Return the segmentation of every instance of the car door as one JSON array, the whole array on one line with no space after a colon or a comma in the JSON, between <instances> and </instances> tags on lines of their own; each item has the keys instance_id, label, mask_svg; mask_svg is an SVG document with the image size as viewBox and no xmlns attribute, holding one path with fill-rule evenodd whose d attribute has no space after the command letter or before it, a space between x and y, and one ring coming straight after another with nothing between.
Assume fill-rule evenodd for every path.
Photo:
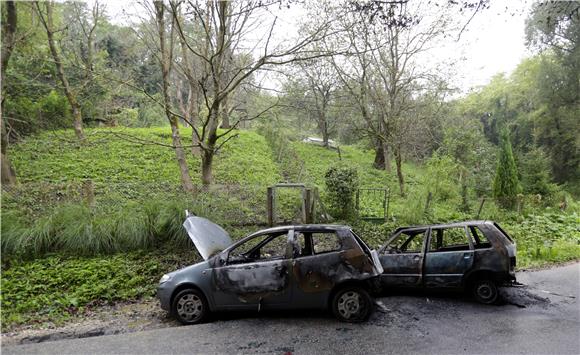
<instances>
[{"instance_id":1,"label":"car door","mask_svg":"<svg viewBox=\"0 0 580 355\"><path fill-rule=\"evenodd\" d=\"M328 300L328 293L336 283L344 263L343 254L342 237L337 230L302 230L295 231L292 242L294 248L293 252L292 267L293 308L317 308L324 307Z\"/></svg>"},{"instance_id":2,"label":"car door","mask_svg":"<svg viewBox=\"0 0 580 355\"><path fill-rule=\"evenodd\" d=\"M450 227L444 227L432 228L430 234L428 248L425 255L424 278L425 287L457 287L461 286L461 282L464 275L472 266L474 257L473 245L468 237L466 228L463 226L454 226Z\"/></svg>"},{"instance_id":3,"label":"car door","mask_svg":"<svg viewBox=\"0 0 580 355\"><path fill-rule=\"evenodd\" d=\"M286 304L290 299L289 277L290 257L291 253L288 242L289 231L270 233L258 235L237 246L229 252L223 266L219 266L213 269L215 290L214 299L219 308L232 308L251 309L274 308Z\"/></svg>"},{"instance_id":4,"label":"car door","mask_svg":"<svg viewBox=\"0 0 580 355\"><path fill-rule=\"evenodd\" d=\"M403 230L393 236L379 252L379 259L383 268L383 272L381 275L381 282L386 286L409 287L418 287L422 286L422 275L425 247L428 229L414 229L410 230Z\"/></svg>"}]
</instances>

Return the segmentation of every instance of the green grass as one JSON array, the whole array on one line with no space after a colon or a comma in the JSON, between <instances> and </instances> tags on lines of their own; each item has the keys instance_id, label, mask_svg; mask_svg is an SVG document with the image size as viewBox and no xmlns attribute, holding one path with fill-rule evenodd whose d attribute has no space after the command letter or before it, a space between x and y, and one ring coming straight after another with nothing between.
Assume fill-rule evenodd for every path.
<instances>
[{"instance_id":1,"label":"green grass","mask_svg":"<svg viewBox=\"0 0 580 355\"><path fill-rule=\"evenodd\" d=\"M139 299L154 296L158 280L165 273L197 261L195 254L191 251L177 252L173 251L136 252L90 258L54 256L44 258L29 262L16 263L2 269L1 297L2 309L2 332L9 331L12 327L22 324L35 324L49 322L59 324L76 314L102 304Z\"/></svg>"},{"instance_id":2,"label":"green grass","mask_svg":"<svg viewBox=\"0 0 580 355\"><path fill-rule=\"evenodd\" d=\"M37 136L29 137L23 141L10 147L10 154L20 182L66 182L90 179L97 183L109 184L148 183L179 183L179 172L173 149L153 144L144 145L119 138L111 133L129 135L143 141L165 144L171 144L171 132L169 127L148 128L86 129L87 145L79 146L70 130L45 132ZM279 167L272 161L269 147L263 136L251 131L235 131L235 137L219 151L215 160L214 175L216 184L270 184L280 180ZM200 158L188 154L188 158L190 173L195 183L200 185ZM190 141L191 129L181 129L183 145Z\"/></svg>"}]
</instances>

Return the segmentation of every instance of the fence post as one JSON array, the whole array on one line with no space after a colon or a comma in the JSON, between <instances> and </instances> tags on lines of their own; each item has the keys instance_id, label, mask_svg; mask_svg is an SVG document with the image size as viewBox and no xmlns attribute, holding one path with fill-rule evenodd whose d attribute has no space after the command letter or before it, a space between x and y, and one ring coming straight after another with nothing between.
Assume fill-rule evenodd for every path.
<instances>
[{"instance_id":1,"label":"fence post","mask_svg":"<svg viewBox=\"0 0 580 355\"><path fill-rule=\"evenodd\" d=\"M388 210L389 202L388 200L389 196L388 191L386 188L384 191L383 207L384 213L384 222L387 223L388 221Z\"/></svg>"},{"instance_id":2,"label":"fence post","mask_svg":"<svg viewBox=\"0 0 580 355\"><path fill-rule=\"evenodd\" d=\"M477 214L476 219L479 219L480 218L480 214L482 210L486 199L484 198L486 197L482 197L482 198Z\"/></svg>"},{"instance_id":3,"label":"fence post","mask_svg":"<svg viewBox=\"0 0 580 355\"><path fill-rule=\"evenodd\" d=\"M272 187L268 187L267 190L267 221L269 226L273 226L275 218L274 217L274 188Z\"/></svg>"},{"instance_id":4,"label":"fence post","mask_svg":"<svg viewBox=\"0 0 580 355\"><path fill-rule=\"evenodd\" d=\"M428 194L425 207L424 214L426 215L428 212L430 204L432 197L432 193L430 192L428 192Z\"/></svg>"},{"instance_id":5,"label":"fence post","mask_svg":"<svg viewBox=\"0 0 580 355\"><path fill-rule=\"evenodd\" d=\"M312 204L312 190L308 187L305 191L304 205L305 213L305 223L307 224L312 223L312 212L311 208Z\"/></svg>"}]
</instances>

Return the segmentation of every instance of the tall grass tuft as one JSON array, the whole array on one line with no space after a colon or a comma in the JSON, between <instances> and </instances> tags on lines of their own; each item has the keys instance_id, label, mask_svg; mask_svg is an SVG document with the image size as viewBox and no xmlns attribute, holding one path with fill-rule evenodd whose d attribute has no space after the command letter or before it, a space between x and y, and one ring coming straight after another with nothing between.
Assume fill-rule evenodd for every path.
<instances>
[{"instance_id":1,"label":"tall grass tuft","mask_svg":"<svg viewBox=\"0 0 580 355\"><path fill-rule=\"evenodd\" d=\"M185 200L174 200L163 203L158 214L157 222L158 230L157 228L159 242L168 244L173 247L182 248L188 248L192 246L192 243L182 225L185 217L185 210L189 209L191 213L197 214Z\"/></svg>"},{"instance_id":2,"label":"tall grass tuft","mask_svg":"<svg viewBox=\"0 0 580 355\"><path fill-rule=\"evenodd\" d=\"M141 249L150 249L155 243L155 237L157 233L157 227L155 223L155 217L158 212L153 210L149 212L135 208L130 208L118 212L113 220L115 241L119 244L120 249L125 251Z\"/></svg>"},{"instance_id":3,"label":"tall grass tuft","mask_svg":"<svg viewBox=\"0 0 580 355\"><path fill-rule=\"evenodd\" d=\"M37 220L33 220L18 211L2 211L2 233L1 244L3 256L15 256L27 258L40 256L48 253L59 252L85 256L150 249L158 246L183 249L192 249L193 245L182 225L185 217L186 209L197 215L208 212L192 204L188 199L178 199L174 200L151 200L144 204L131 203L123 206L115 205L110 209L106 206L92 207L82 203L72 203L59 206Z\"/></svg>"},{"instance_id":4,"label":"tall grass tuft","mask_svg":"<svg viewBox=\"0 0 580 355\"><path fill-rule=\"evenodd\" d=\"M2 211L0 223L1 227L1 239L0 237L2 255L15 255L19 253L24 234L28 231L29 227L24 221L23 216L17 211Z\"/></svg>"}]
</instances>

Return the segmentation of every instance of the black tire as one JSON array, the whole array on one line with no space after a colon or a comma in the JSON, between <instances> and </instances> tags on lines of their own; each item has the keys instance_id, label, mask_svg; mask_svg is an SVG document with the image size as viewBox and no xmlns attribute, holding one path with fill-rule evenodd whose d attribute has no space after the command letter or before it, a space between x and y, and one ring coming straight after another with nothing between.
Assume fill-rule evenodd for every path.
<instances>
[{"instance_id":1,"label":"black tire","mask_svg":"<svg viewBox=\"0 0 580 355\"><path fill-rule=\"evenodd\" d=\"M495 282L489 279L484 278L475 280L472 284L471 289L472 294L476 301L483 304L495 304L499 299L499 293L498 288Z\"/></svg>"},{"instance_id":2,"label":"black tire","mask_svg":"<svg viewBox=\"0 0 580 355\"><path fill-rule=\"evenodd\" d=\"M356 287L346 287L335 293L331 301L331 308L334 315L339 321L354 323L366 321L372 313L374 309L374 303L367 291L362 288Z\"/></svg>"},{"instance_id":3,"label":"black tire","mask_svg":"<svg viewBox=\"0 0 580 355\"><path fill-rule=\"evenodd\" d=\"M179 322L185 325L196 324L204 322L206 320L209 313L208 303L204 295L199 290L193 289L184 289L175 296L172 303L171 313Z\"/></svg>"}]
</instances>

